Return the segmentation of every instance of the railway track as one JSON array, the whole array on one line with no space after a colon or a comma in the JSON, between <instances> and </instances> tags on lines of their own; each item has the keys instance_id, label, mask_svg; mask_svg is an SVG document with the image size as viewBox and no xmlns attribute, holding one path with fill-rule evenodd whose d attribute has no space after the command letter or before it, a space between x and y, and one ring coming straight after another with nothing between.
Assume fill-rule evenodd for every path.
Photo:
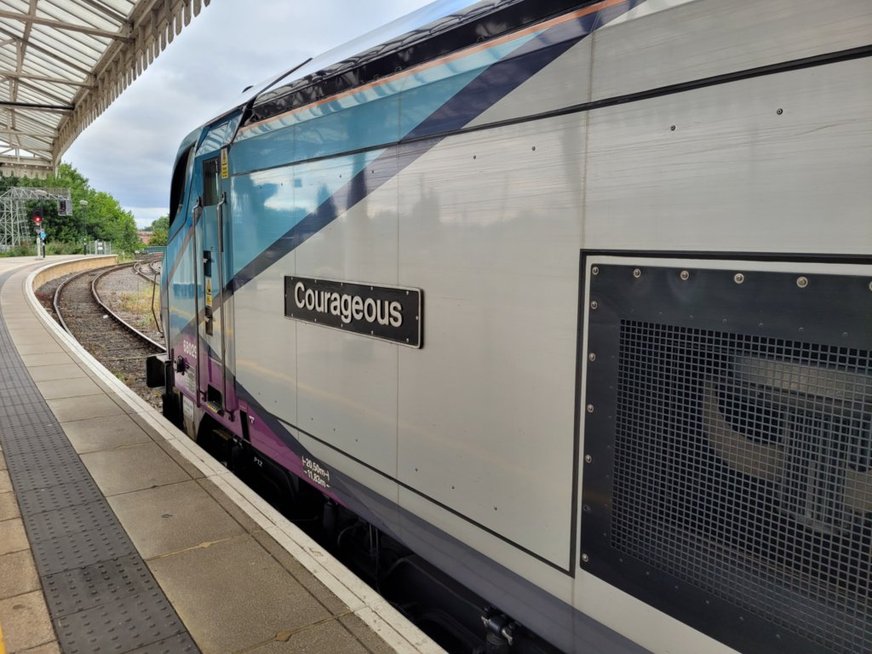
<instances>
[{"instance_id":1,"label":"railway track","mask_svg":"<svg viewBox=\"0 0 872 654\"><path fill-rule=\"evenodd\" d=\"M166 351L163 343L151 338L127 322L100 297L99 283L111 274L129 267L133 264L123 264L103 269L86 271L69 277L54 292L53 307L60 324L83 346L108 369L136 392L156 406L160 405L158 392L147 387L144 380L145 360L149 355Z\"/></svg>"},{"instance_id":2,"label":"railway track","mask_svg":"<svg viewBox=\"0 0 872 654\"><path fill-rule=\"evenodd\" d=\"M135 262L134 261L133 268L134 273L158 286L162 260L159 257L154 259L148 259Z\"/></svg>"},{"instance_id":3,"label":"railway track","mask_svg":"<svg viewBox=\"0 0 872 654\"><path fill-rule=\"evenodd\" d=\"M164 335L160 320L155 309L155 294L158 289L162 263L162 258L160 257L142 260L134 262L132 268L134 273L152 284L152 300L151 305L152 315L156 329L163 339Z\"/></svg>"}]
</instances>

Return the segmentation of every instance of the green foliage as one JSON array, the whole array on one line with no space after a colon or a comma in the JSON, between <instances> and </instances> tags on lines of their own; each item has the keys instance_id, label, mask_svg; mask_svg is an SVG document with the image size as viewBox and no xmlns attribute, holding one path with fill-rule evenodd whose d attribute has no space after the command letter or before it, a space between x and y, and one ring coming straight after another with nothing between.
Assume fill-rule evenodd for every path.
<instances>
[{"instance_id":1,"label":"green foliage","mask_svg":"<svg viewBox=\"0 0 872 654\"><path fill-rule=\"evenodd\" d=\"M149 228L152 233L151 239L149 241L149 246L165 246L168 242L168 238L169 220L168 216L162 216L154 221Z\"/></svg>"},{"instance_id":2,"label":"green foliage","mask_svg":"<svg viewBox=\"0 0 872 654\"><path fill-rule=\"evenodd\" d=\"M52 255L83 254L83 244L76 242L46 241L46 255Z\"/></svg>"},{"instance_id":3,"label":"green foliage","mask_svg":"<svg viewBox=\"0 0 872 654\"><path fill-rule=\"evenodd\" d=\"M35 247L35 238L33 242L26 244L21 244L4 252L0 252L0 256L7 257L35 256L36 252Z\"/></svg>"},{"instance_id":4,"label":"green foliage","mask_svg":"<svg viewBox=\"0 0 872 654\"><path fill-rule=\"evenodd\" d=\"M70 164L62 163L55 174L44 179L0 178L0 193L14 186L22 186L52 188L70 188L72 204L72 216L58 216L56 203L52 201L33 201L28 211L40 206L43 212L43 225L49 243L66 243L77 252L81 252L81 245L84 241L103 240L112 241L114 249L119 252L133 252L141 247L133 214L122 208L116 199L107 193L91 188L87 179Z\"/></svg>"}]
</instances>

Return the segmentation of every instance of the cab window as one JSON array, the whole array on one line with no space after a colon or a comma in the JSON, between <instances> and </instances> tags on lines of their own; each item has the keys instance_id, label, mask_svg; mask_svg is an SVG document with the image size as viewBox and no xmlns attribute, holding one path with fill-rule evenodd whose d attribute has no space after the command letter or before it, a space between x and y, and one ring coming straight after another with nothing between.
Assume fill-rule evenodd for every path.
<instances>
[{"instance_id":1,"label":"cab window","mask_svg":"<svg viewBox=\"0 0 872 654\"><path fill-rule=\"evenodd\" d=\"M219 201L219 172L220 170L218 157L203 162L203 204L206 206L216 205Z\"/></svg>"},{"instance_id":2,"label":"cab window","mask_svg":"<svg viewBox=\"0 0 872 654\"><path fill-rule=\"evenodd\" d=\"M171 225L181 209L184 201L189 160L193 150L193 145L183 155L179 157L174 170L171 182L169 211L169 224Z\"/></svg>"}]
</instances>

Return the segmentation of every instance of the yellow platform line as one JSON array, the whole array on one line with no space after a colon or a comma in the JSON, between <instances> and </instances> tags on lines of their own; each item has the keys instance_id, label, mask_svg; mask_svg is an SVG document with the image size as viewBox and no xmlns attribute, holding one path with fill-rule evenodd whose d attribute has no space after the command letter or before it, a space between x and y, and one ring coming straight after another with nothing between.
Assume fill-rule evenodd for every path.
<instances>
[{"instance_id":1,"label":"yellow platform line","mask_svg":"<svg viewBox=\"0 0 872 654\"><path fill-rule=\"evenodd\" d=\"M0 654L6 654L6 650L4 644L2 629L2 626L0 626Z\"/></svg>"}]
</instances>

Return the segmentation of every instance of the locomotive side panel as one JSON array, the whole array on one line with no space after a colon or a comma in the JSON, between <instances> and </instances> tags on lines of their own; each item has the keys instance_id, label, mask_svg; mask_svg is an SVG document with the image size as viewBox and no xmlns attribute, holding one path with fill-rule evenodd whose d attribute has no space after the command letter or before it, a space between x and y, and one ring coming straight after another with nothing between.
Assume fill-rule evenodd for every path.
<instances>
[{"instance_id":1,"label":"locomotive side panel","mask_svg":"<svg viewBox=\"0 0 872 654\"><path fill-rule=\"evenodd\" d=\"M590 143L587 185L585 246L592 249L624 249L749 252L868 253L868 208L872 202L868 163L872 137L867 127L872 91L866 82L872 75L870 59L859 59L734 82L590 112ZM822 217L838 219L838 229Z\"/></svg>"},{"instance_id":2,"label":"locomotive side panel","mask_svg":"<svg viewBox=\"0 0 872 654\"><path fill-rule=\"evenodd\" d=\"M347 333L340 328L300 322L297 327L298 427L315 438L327 442L330 446L392 478L396 477L397 443L397 361L399 345L356 333ZM364 197L297 249L294 305L304 290L318 292L318 280L353 282L366 286L395 287L397 282L397 184L391 162L379 157L363 166L363 154L309 165L300 190L316 203L316 196L324 178L339 177L350 180L356 168L362 170L350 184L349 193L360 192ZM331 298L324 303L341 305L341 299ZM370 182L378 185L376 190L367 193ZM349 292L346 298L362 297ZM348 313L353 313L349 299Z\"/></svg>"},{"instance_id":3,"label":"locomotive side panel","mask_svg":"<svg viewBox=\"0 0 872 654\"><path fill-rule=\"evenodd\" d=\"M686 84L690 81L724 76L733 73L869 45L869 36L872 31L872 6L861 0L852 0L830 4L806 0L777 0L764 3L726 3L715 0L669 0L669 2L644 2L595 32L593 36L594 59L591 99L597 101L636 94L647 90Z\"/></svg>"},{"instance_id":4,"label":"locomotive side panel","mask_svg":"<svg viewBox=\"0 0 872 654\"><path fill-rule=\"evenodd\" d=\"M422 351L400 351L400 422L399 479L412 489L461 514L466 519L563 570L569 568L574 426L574 392L578 255L581 233L579 180L583 179L584 143L583 122L574 116L450 137L425 154L400 174L400 283L424 288L426 300L426 344Z\"/></svg>"}]
</instances>

